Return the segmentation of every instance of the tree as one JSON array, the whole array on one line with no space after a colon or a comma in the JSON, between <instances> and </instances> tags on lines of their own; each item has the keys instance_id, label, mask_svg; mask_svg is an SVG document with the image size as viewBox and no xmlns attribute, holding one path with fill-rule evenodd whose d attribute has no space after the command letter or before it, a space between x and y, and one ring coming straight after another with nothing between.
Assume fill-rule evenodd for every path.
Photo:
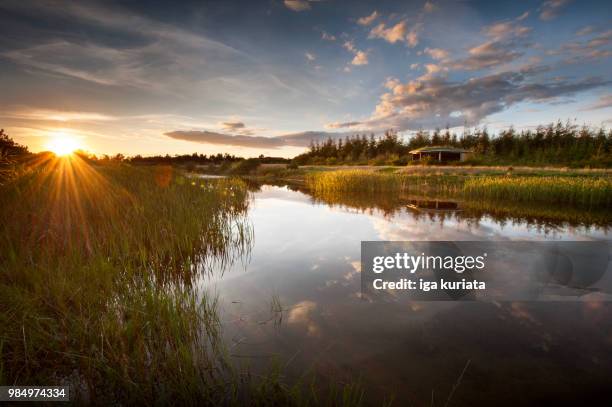
<instances>
[{"instance_id":1,"label":"tree","mask_svg":"<svg viewBox=\"0 0 612 407\"><path fill-rule=\"evenodd\" d=\"M0 183L16 174L15 165L19 160L29 154L27 147L21 145L17 143L11 138L7 134L4 129L0 129Z\"/></svg>"}]
</instances>

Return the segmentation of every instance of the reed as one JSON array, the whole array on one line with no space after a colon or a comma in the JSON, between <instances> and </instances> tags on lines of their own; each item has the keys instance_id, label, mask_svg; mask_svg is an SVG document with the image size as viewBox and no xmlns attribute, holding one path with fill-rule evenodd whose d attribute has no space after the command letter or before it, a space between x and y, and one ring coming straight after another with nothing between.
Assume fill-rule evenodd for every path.
<instances>
[{"instance_id":1,"label":"reed","mask_svg":"<svg viewBox=\"0 0 612 407\"><path fill-rule=\"evenodd\" d=\"M220 327L216 311L216 300L192 288L199 274L209 272L211 266L222 267L248 251L252 236L244 215L248 205L246 186L238 180L193 181L173 172L170 167L140 169L124 165L91 166L73 158L41 163L30 172L4 185L0 194L0 272L1 384L70 384L81 402L98 404L115 403L217 403L223 396L223 380L229 368L219 340Z\"/></svg>"},{"instance_id":2,"label":"reed","mask_svg":"<svg viewBox=\"0 0 612 407\"><path fill-rule=\"evenodd\" d=\"M340 170L334 171L310 173L306 175L306 184L315 194L349 192L374 193L410 193L469 199L485 199L491 201L511 201L559 204L584 208L608 208L612 206L612 178L605 176L577 176L573 174L554 176L476 175L407 173L403 172L379 172L368 170Z\"/></svg>"},{"instance_id":3,"label":"reed","mask_svg":"<svg viewBox=\"0 0 612 407\"><path fill-rule=\"evenodd\" d=\"M466 197L478 199L503 200L508 200L516 202L542 202L592 208L593 207L612 208L612 180L608 178L574 177L547 176L541 177L492 177L488 176L467 179L463 187L462 193Z\"/></svg>"},{"instance_id":4,"label":"reed","mask_svg":"<svg viewBox=\"0 0 612 407\"><path fill-rule=\"evenodd\" d=\"M464 177L456 175L449 175L442 177L435 174L415 174L403 172L376 171L359 169L307 173L305 180L306 184L314 192L349 192L353 191L366 192L394 192L392 191L431 193L456 193L462 185Z\"/></svg>"}]
</instances>

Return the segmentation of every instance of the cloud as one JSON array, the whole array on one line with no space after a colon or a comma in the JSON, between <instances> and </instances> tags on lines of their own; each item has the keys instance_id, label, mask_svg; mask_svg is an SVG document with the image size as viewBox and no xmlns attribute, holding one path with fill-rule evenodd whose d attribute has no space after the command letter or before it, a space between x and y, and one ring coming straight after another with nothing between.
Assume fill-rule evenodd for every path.
<instances>
[{"instance_id":1,"label":"cloud","mask_svg":"<svg viewBox=\"0 0 612 407\"><path fill-rule=\"evenodd\" d=\"M500 22L485 27L483 31L487 36L497 40L500 40L511 37L520 37L528 34L531 30L530 28L517 24L511 21L506 21Z\"/></svg>"},{"instance_id":2,"label":"cloud","mask_svg":"<svg viewBox=\"0 0 612 407\"><path fill-rule=\"evenodd\" d=\"M437 74L439 73L447 70L447 68L443 66L434 64L425 64L424 66L426 71L427 72L418 79L423 80L428 80L432 78Z\"/></svg>"},{"instance_id":3,"label":"cloud","mask_svg":"<svg viewBox=\"0 0 612 407\"><path fill-rule=\"evenodd\" d=\"M285 6L293 11L298 12L309 10L311 9L311 7L308 0L284 0L284 4Z\"/></svg>"},{"instance_id":4,"label":"cloud","mask_svg":"<svg viewBox=\"0 0 612 407\"><path fill-rule=\"evenodd\" d=\"M245 124L242 122L225 122L221 123L225 130L236 130L243 129L245 128Z\"/></svg>"},{"instance_id":5,"label":"cloud","mask_svg":"<svg viewBox=\"0 0 612 407\"><path fill-rule=\"evenodd\" d=\"M425 48L424 52L436 60L446 60L449 56L449 55L448 51L442 49L436 48Z\"/></svg>"},{"instance_id":6,"label":"cloud","mask_svg":"<svg viewBox=\"0 0 612 407\"><path fill-rule=\"evenodd\" d=\"M607 94L609 95L604 95L600 97L599 101L596 102L580 110L585 111L603 109L612 107L612 94Z\"/></svg>"},{"instance_id":7,"label":"cloud","mask_svg":"<svg viewBox=\"0 0 612 407\"><path fill-rule=\"evenodd\" d=\"M353 41L348 40L342 46L350 52L354 54L354 56L351 62L352 65L360 66L361 65L367 65L369 61L368 60L368 54L366 51L362 51L356 48ZM350 69L348 70L345 69L345 72L350 72Z\"/></svg>"},{"instance_id":8,"label":"cloud","mask_svg":"<svg viewBox=\"0 0 612 407\"><path fill-rule=\"evenodd\" d=\"M69 18L86 32L104 27L109 36L120 38L131 46L111 46L108 40L93 37L80 38L73 32L57 28L52 36L45 30L33 31L0 55L17 64L28 67L33 71L40 71L56 76L72 78L104 86L118 86L143 90L148 92L183 93L192 85L186 85L185 77L196 77L202 80L218 75L222 71L221 67L230 62L243 62L247 66L247 55L222 43L158 21L150 20L139 15L124 13L112 8L101 7L92 3L67 2L58 7L45 2L32 9L21 9L19 3L13 3L8 6L31 17L53 21L59 18Z\"/></svg>"},{"instance_id":9,"label":"cloud","mask_svg":"<svg viewBox=\"0 0 612 407\"><path fill-rule=\"evenodd\" d=\"M612 56L612 52L609 48L612 43L612 30L608 30L584 41L571 42L563 45L560 49L550 52L551 55L571 53L571 55L565 59L565 63L579 63L588 60L602 59Z\"/></svg>"},{"instance_id":10,"label":"cloud","mask_svg":"<svg viewBox=\"0 0 612 407\"><path fill-rule=\"evenodd\" d=\"M375 28L372 29L369 35L370 38L379 38L383 39L388 42L393 43L404 40L407 33L407 23L403 21L389 28L383 23L378 24Z\"/></svg>"},{"instance_id":11,"label":"cloud","mask_svg":"<svg viewBox=\"0 0 612 407\"><path fill-rule=\"evenodd\" d=\"M327 129L328 128L346 128L358 126L362 123L358 121L353 121L351 122L337 122L326 124Z\"/></svg>"},{"instance_id":12,"label":"cloud","mask_svg":"<svg viewBox=\"0 0 612 407\"><path fill-rule=\"evenodd\" d=\"M524 39L531 30L527 27L520 25L513 21L503 21L488 26L483 29L483 33L490 39L483 43L469 49L467 57L448 62L448 66L453 69L470 70L479 70L494 67L514 61L524 54L520 49L531 45Z\"/></svg>"},{"instance_id":13,"label":"cloud","mask_svg":"<svg viewBox=\"0 0 612 407\"><path fill-rule=\"evenodd\" d=\"M438 6L433 3L434 2L427 0L429 1L426 1L423 7L423 11L426 13L431 13L437 10L438 8Z\"/></svg>"},{"instance_id":14,"label":"cloud","mask_svg":"<svg viewBox=\"0 0 612 407\"><path fill-rule=\"evenodd\" d=\"M294 305L290 310L288 314L288 323L292 325L297 325L305 327L308 335L311 336L320 336L320 329L314 318L315 311L317 310L317 304L309 300L305 300Z\"/></svg>"},{"instance_id":15,"label":"cloud","mask_svg":"<svg viewBox=\"0 0 612 407\"><path fill-rule=\"evenodd\" d=\"M337 37L324 31L321 32L321 37L323 40L330 41L335 41Z\"/></svg>"},{"instance_id":16,"label":"cloud","mask_svg":"<svg viewBox=\"0 0 612 407\"><path fill-rule=\"evenodd\" d=\"M40 109L22 108L9 111L0 112L0 117L9 119L24 120L50 121L67 122L105 122L118 120L118 117L96 112L90 112L68 111L48 109Z\"/></svg>"},{"instance_id":17,"label":"cloud","mask_svg":"<svg viewBox=\"0 0 612 407\"><path fill-rule=\"evenodd\" d=\"M576 36L584 36L590 34L594 31L594 27L592 26L585 26L576 32Z\"/></svg>"},{"instance_id":18,"label":"cloud","mask_svg":"<svg viewBox=\"0 0 612 407\"><path fill-rule=\"evenodd\" d=\"M496 66L508 63L522 56L524 53L516 50L516 43L512 42L490 41L469 49L469 57L453 61L449 64L453 69L472 70L479 70Z\"/></svg>"},{"instance_id":19,"label":"cloud","mask_svg":"<svg viewBox=\"0 0 612 407\"><path fill-rule=\"evenodd\" d=\"M530 13L531 12L527 11L525 12L515 19L518 21L521 21L526 19L530 14Z\"/></svg>"},{"instance_id":20,"label":"cloud","mask_svg":"<svg viewBox=\"0 0 612 407\"><path fill-rule=\"evenodd\" d=\"M544 2L541 8L540 16L539 16L541 20L548 21L553 19L557 17L560 13L562 8L570 2L570 0L549 0Z\"/></svg>"},{"instance_id":21,"label":"cloud","mask_svg":"<svg viewBox=\"0 0 612 407\"><path fill-rule=\"evenodd\" d=\"M410 30L406 38L406 41L409 46L413 48L417 46L419 42L419 33L421 29L421 25L417 25L412 29Z\"/></svg>"},{"instance_id":22,"label":"cloud","mask_svg":"<svg viewBox=\"0 0 612 407\"><path fill-rule=\"evenodd\" d=\"M164 135L173 139L208 144L240 147L261 148L279 148L284 146L307 147L312 142L320 142L330 138L334 140L346 137L349 133L339 132L309 131L287 134L276 137L270 137L239 135L223 133L205 130L177 130L164 133Z\"/></svg>"},{"instance_id":23,"label":"cloud","mask_svg":"<svg viewBox=\"0 0 612 407\"><path fill-rule=\"evenodd\" d=\"M316 60L316 56L313 54L309 52L306 52L305 55L306 59L311 62Z\"/></svg>"},{"instance_id":24,"label":"cloud","mask_svg":"<svg viewBox=\"0 0 612 407\"><path fill-rule=\"evenodd\" d=\"M392 88L381 96L372 116L359 124L364 127L378 130L388 128L394 128L400 130L416 130L420 128L433 128L448 125L452 127L465 124L476 125L487 116L501 111L515 104L526 101L539 102L552 101L556 98L570 96L576 93L607 85L611 82L598 78L587 78L579 81L559 80L547 80L536 77L547 69L543 67L529 67L516 71L508 71L460 81L452 81L445 77L426 75L418 79L404 83L397 81L386 81ZM335 123L335 127L350 127L348 123Z\"/></svg>"},{"instance_id":25,"label":"cloud","mask_svg":"<svg viewBox=\"0 0 612 407\"><path fill-rule=\"evenodd\" d=\"M351 41L345 41L343 45L344 48L351 52L356 52L356 49L354 43Z\"/></svg>"},{"instance_id":26,"label":"cloud","mask_svg":"<svg viewBox=\"0 0 612 407\"><path fill-rule=\"evenodd\" d=\"M352 65L367 65L368 63L368 56L367 52L361 51L357 51L352 61L351 62Z\"/></svg>"},{"instance_id":27,"label":"cloud","mask_svg":"<svg viewBox=\"0 0 612 407\"><path fill-rule=\"evenodd\" d=\"M422 23L416 23L409 29L407 21L402 21L392 26L388 26L384 23L380 23L370 31L368 38L379 38L393 44L399 42L405 42L409 47L414 48L419 42L419 33L422 29Z\"/></svg>"},{"instance_id":28,"label":"cloud","mask_svg":"<svg viewBox=\"0 0 612 407\"><path fill-rule=\"evenodd\" d=\"M283 146L284 143L281 139L268 137L233 135L209 131L172 131L163 134L174 139L194 142L211 144L233 146L260 148L277 148Z\"/></svg>"},{"instance_id":29,"label":"cloud","mask_svg":"<svg viewBox=\"0 0 612 407\"><path fill-rule=\"evenodd\" d=\"M359 18L357 21L358 24L365 26L369 26L375 20L379 17L379 13L375 10L370 15L363 17Z\"/></svg>"}]
</instances>

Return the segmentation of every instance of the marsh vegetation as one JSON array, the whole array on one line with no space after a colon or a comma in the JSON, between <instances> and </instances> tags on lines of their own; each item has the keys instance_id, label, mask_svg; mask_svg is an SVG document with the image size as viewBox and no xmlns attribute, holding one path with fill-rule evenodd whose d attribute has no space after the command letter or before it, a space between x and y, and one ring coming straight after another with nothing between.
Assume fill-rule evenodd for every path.
<instances>
[{"instance_id":1,"label":"marsh vegetation","mask_svg":"<svg viewBox=\"0 0 612 407\"><path fill-rule=\"evenodd\" d=\"M314 172L307 174L305 179L306 185L316 193L329 192L353 192L357 191L388 193L410 193L451 197L478 200L539 202L566 205L584 208L608 208L612 206L612 179L608 176L577 176L573 174L551 176L528 175L515 176L511 174L501 175L471 174L435 174L388 171L354 170L336 170L338 171Z\"/></svg>"},{"instance_id":2,"label":"marsh vegetation","mask_svg":"<svg viewBox=\"0 0 612 407\"><path fill-rule=\"evenodd\" d=\"M316 381L310 374L288 382L280 365L271 362L263 374L252 375L249 368L234 362L224 341L217 296L201 285L212 274L219 276L233 264L246 264L255 237L248 216L250 188L241 179L189 177L169 166L140 167L114 161L90 163L75 155L60 159L50 155L41 155L0 186L0 297L0 384L45 385L71 385L72 399L85 404L292 405L360 405L365 391L357 382ZM278 317L279 302L270 311Z\"/></svg>"}]
</instances>

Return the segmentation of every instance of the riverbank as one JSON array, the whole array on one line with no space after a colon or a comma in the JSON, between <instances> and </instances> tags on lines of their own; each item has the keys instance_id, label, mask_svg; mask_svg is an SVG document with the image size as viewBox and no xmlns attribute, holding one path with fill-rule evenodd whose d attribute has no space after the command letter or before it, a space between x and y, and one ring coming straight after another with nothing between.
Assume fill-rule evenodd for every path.
<instances>
[{"instance_id":1,"label":"riverbank","mask_svg":"<svg viewBox=\"0 0 612 407\"><path fill-rule=\"evenodd\" d=\"M277 165L258 168L245 177L262 182L287 182L306 186L316 192L334 191L339 192L363 191L394 192L403 192L452 197L503 201L506 200L561 204L585 208L604 208L612 206L612 171L605 169L576 169L543 167L539 168L527 167L448 167L444 166L374 167L370 166L352 167L324 166L305 166L293 169Z\"/></svg>"}]
</instances>

